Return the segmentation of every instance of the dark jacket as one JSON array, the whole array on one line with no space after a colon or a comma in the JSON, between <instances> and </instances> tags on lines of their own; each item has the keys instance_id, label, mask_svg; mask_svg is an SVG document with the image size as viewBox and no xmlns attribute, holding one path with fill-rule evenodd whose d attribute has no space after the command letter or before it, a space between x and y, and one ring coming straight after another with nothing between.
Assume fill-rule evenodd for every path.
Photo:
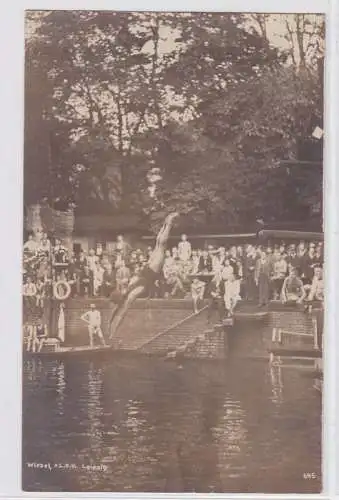
<instances>
[{"instance_id":1,"label":"dark jacket","mask_svg":"<svg viewBox=\"0 0 339 500\"><path fill-rule=\"evenodd\" d=\"M116 283L116 274L113 270L110 272L109 272L106 270L105 269L103 276L103 282L105 286L108 286L115 287Z\"/></svg>"},{"instance_id":2,"label":"dark jacket","mask_svg":"<svg viewBox=\"0 0 339 500\"><path fill-rule=\"evenodd\" d=\"M199 272L206 271L210 273L212 270L213 269L212 260L211 256L208 255L206 258L202 256L200 257L198 269Z\"/></svg>"},{"instance_id":3,"label":"dark jacket","mask_svg":"<svg viewBox=\"0 0 339 500\"><path fill-rule=\"evenodd\" d=\"M210 298L214 299L221 298L224 296L225 290L224 282L225 281L221 280L218 286L215 280L212 280L208 287L207 292L207 296ZM215 294L216 292L218 295L219 296L215 297L211 294Z\"/></svg>"}]
</instances>

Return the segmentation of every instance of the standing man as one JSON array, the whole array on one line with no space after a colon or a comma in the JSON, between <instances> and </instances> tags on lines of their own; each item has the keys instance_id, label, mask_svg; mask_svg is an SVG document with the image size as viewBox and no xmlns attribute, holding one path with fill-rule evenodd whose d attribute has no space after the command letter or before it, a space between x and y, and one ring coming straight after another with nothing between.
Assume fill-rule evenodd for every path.
<instances>
[{"instance_id":1,"label":"standing man","mask_svg":"<svg viewBox=\"0 0 339 500\"><path fill-rule=\"evenodd\" d=\"M262 252L260 258L256 261L255 277L255 281L257 286L259 290L259 307L262 307L268 304L269 298L270 287L270 283L271 267L267 259L265 252Z\"/></svg>"},{"instance_id":2,"label":"standing man","mask_svg":"<svg viewBox=\"0 0 339 500\"><path fill-rule=\"evenodd\" d=\"M124 295L127 291L129 282L131 278L131 274L130 270L126 265L124 260L123 259L120 263L116 272L116 277L117 291L122 295Z\"/></svg>"},{"instance_id":3,"label":"standing man","mask_svg":"<svg viewBox=\"0 0 339 500\"><path fill-rule=\"evenodd\" d=\"M90 343L90 347L94 347L94 335L98 336L102 344L102 345L106 346L106 344L101 327L101 315L100 310L96 309L95 304L90 304L90 310L81 316L81 320L88 324L89 339Z\"/></svg>"},{"instance_id":4,"label":"standing man","mask_svg":"<svg viewBox=\"0 0 339 500\"><path fill-rule=\"evenodd\" d=\"M205 284L202 280L201 282L197 277L195 277L191 285L191 292L193 304L193 310L196 315L199 311L199 306L202 301L203 301L205 289Z\"/></svg>"},{"instance_id":5,"label":"standing man","mask_svg":"<svg viewBox=\"0 0 339 500\"><path fill-rule=\"evenodd\" d=\"M35 327L35 331L34 338L38 345L38 352L40 352L44 344L48 338L48 330L47 325L43 324L42 320L39 320L36 326Z\"/></svg>"},{"instance_id":6,"label":"standing man","mask_svg":"<svg viewBox=\"0 0 339 500\"><path fill-rule=\"evenodd\" d=\"M86 265L82 271L80 273L79 280L79 284L80 296L86 297L94 295L93 294L93 273L87 265Z\"/></svg>"},{"instance_id":7,"label":"standing man","mask_svg":"<svg viewBox=\"0 0 339 500\"><path fill-rule=\"evenodd\" d=\"M201 255L198 268L198 272L203 274L207 273L211 273L213 269L213 265L211 255L207 252L209 251L204 250Z\"/></svg>"},{"instance_id":8,"label":"standing man","mask_svg":"<svg viewBox=\"0 0 339 500\"><path fill-rule=\"evenodd\" d=\"M255 300L257 293L255 279L255 272L257 259L257 255L254 247L250 245L247 249L246 255L244 261L244 284L245 300L250 301Z\"/></svg>"},{"instance_id":9,"label":"standing man","mask_svg":"<svg viewBox=\"0 0 339 500\"><path fill-rule=\"evenodd\" d=\"M103 295L109 298L115 288L116 284L116 276L111 263L108 263L104 272L103 279Z\"/></svg>"},{"instance_id":10,"label":"standing man","mask_svg":"<svg viewBox=\"0 0 339 500\"><path fill-rule=\"evenodd\" d=\"M187 239L186 233L181 235L181 240L178 245L178 253L179 259L183 261L187 261L190 259L192 250L191 249L191 244Z\"/></svg>"},{"instance_id":11,"label":"standing man","mask_svg":"<svg viewBox=\"0 0 339 500\"><path fill-rule=\"evenodd\" d=\"M274 300L278 300L280 298L283 285L287 272L288 268L287 263L283 255L279 253L275 262L273 266L273 273L272 280L273 294Z\"/></svg>"},{"instance_id":12,"label":"standing man","mask_svg":"<svg viewBox=\"0 0 339 500\"><path fill-rule=\"evenodd\" d=\"M210 324L214 312L217 311L219 318L219 322L222 323L225 313L225 307L223 298L225 293L224 286L224 281L223 283L221 272L217 272L211 282L209 286L208 293L209 300L208 315L208 324Z\"/></svg>"}]
</instances>

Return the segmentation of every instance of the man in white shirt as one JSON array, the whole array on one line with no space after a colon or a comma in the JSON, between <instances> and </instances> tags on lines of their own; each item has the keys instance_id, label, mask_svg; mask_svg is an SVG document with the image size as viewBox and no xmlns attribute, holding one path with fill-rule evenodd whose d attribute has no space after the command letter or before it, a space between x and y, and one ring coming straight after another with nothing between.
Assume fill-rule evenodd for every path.
<instances>
[{"instance_id":1,"label":"man in white shirt","mask_svg":"<svg viewBox=\"0 0 339 500\"><path fill-rule=\"evenodd\" d=\"M31 278L32 277L27 277L26 283L23 286L23 295L26 297L35 297L37 292L36 286L33 282Z\"/></svg>"},{"instance_id":2,"label":"man in white shirt","mask_svg":"<svg viewBox=\"0 0 339 500\"><path fill-rule=\"evenodd\" d=\"M93 272L93 277L94 295L96 296L100 294L102 290L104 272L104 268L101 266L100 262L97 262L94 267Z\"/></svg>"},{"instance_id":3,"label":"man in white shirt","mask_svg":"<svg viewBox=\"0 0 339 500\"><path fill-rule=\"evenodd\" d=\"M47 255L50 255L51 251L51 243L49 239L48 238L47 233L43 233L42 236L42 238L37 248L39 252L44 253Z\"/></svg>"},{"instance_id":4,"label":"man in white shirt","mask_svg":"<svg viewBox=\"0 0 339 500\"><path fill-rule=\"evenodd\" d=\"M101 315L100 310L96 309L95 304L90 304L90 310L81 316L81 320L88 324L88 328L90 344L90 348L94 346L94 335L97 335L104 346L106 346L106 344L101 327Z\"/></svg>"},{"instance_id":5,"label":"man in white shirt","mask_svg":"<svg viewBox=\"0 0 339 500\"><path fill-rule=\"evenodd\" d=\"M91 271L94 272L97 264L99 262L99 258L96 254L94 249L90 249L89 252L89 254L87 258L87 264Z\"/></svg>"},{"instance_id":6,"label":"man in white shirt","mask_svg":"<svg viewBox=\"0 0 339 500\"><path fill-rule=\"evenodd\" d=\"M35 254L37 250L37 243L34 239L32 234L30 234L27 241L26 242L23 247L23 250L32 254Z\"/></svg>"},{"instance_id":7,"label":"man in white shirt","mask_svg":"<svg viewBox=\"0 0 339 500\"><path fill-rule=\"evenodd\" d=\"M314 275L314 276L308 298L309 302L314 300L322 302L324 301L324 291L323 270L320 268L315 268Z\"/></svg>"},{"instance_id":8,"label":"man in white shirt","mask_svg":"<svg viewBox=\"0 0 339 500\"><path fill-rule=\"evenodd\" d=\"M23 296L24 310L29 311L33 311L36 305L36 301L37 289L30 276L28 276L26 282L23 286L23 288L22 292Z\"/></svg>"},{"instance_id":9,"label":"man in white shirt","mask_svg":"<svg viewBox=\"0 0 339 500\"><path fill-rule=\"evenodd\" d=\"M187 239L186 233L181 235L181 240L178 245L178 253L179 259L183 261L187 261L190 259L191 255L191 244Z\"/></svg>"}]
</instances>

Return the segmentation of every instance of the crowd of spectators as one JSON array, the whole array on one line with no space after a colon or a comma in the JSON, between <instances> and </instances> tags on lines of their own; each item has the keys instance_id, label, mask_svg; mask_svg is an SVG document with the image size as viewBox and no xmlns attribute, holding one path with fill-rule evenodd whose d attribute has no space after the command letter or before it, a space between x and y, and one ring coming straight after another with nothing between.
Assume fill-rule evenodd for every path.
<instances>
[{"instance_id":1,"label":"crowd of spectators","mask_svg":"<svg viewBox=\"0 0 339 500\"><path fill-rule=\"evenodd\" d=\"M208 245L202 248L193 248L186 235L182 235L178 244L166 251L162 273L154 284L150 292L151 298L192 298L195 313L203 299L209 298L211 303L211 312L215 307L222 315L222 310L232 315L235 306L239 300L255 301L259 306L265 306L270 300L293 301L301 303L311 300L323 301L323 243L302 242L289 244L259 245L247 244L239 246L219 247ZM56 283L67 283L72 297L112 297L115 293L124 294L132 277L139 274L146 264L153 248L133 248L125 241L123 236L118 236L111 253L106 252L100 243L89 251L69 252L59 239L51 240L45 232L37 235L30 235L23 248L23 267L24 273L23 296L28 306L43 309L46 301L54 296Z\"/></svg>"}]
</instances>

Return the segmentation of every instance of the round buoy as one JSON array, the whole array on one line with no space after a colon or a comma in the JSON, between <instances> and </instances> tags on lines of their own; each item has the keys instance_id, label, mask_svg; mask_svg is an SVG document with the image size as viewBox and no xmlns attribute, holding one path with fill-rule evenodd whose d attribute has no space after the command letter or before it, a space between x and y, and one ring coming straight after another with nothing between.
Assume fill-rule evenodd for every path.
<instances>
[{"instance_id":1,"label":"round buoy","mask_svg":"<svg viewBox=\"0 0 339 500\"><path fill-rule=\"evenodd\" d=\"M65 280L61 280L57 282L56 282L53 287L53 294L56 299L61 301L65 301L70 296L71 292L71 288L70 284L66 281Z\"/></svg>"}]
</instances>

